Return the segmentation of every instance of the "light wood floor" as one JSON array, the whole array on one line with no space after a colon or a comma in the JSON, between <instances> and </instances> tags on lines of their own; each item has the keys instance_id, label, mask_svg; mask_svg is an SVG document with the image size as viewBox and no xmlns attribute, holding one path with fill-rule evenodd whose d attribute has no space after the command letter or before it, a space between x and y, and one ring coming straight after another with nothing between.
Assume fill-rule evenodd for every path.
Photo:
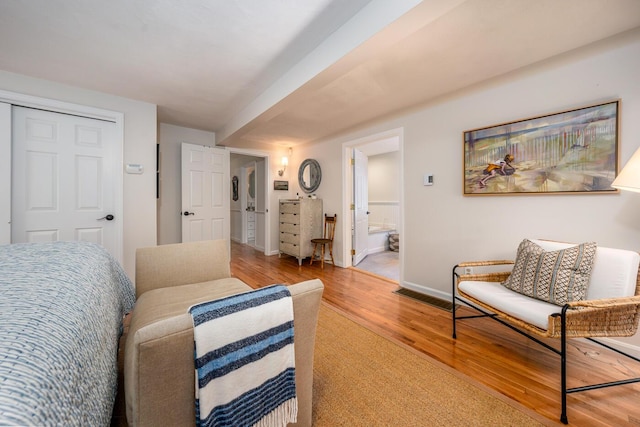
<instances>
[{"instance_id":1,"label":"light wood floor","mask_svg":"<svg viewBox=\"0 0 640 427\"><path fill-rule=\"evenodd\" d=\"M323 270L318 262L309 267L307 259L301 268L293 257L266 256L248 246L232 243L231 273L255 288L277 283L290 284L313 278L321 279L325 286L323 298L326 302L359 319L360 323L379 333L411 346L532 409L552 421L557 421L560 415L559 370L559 357L503 326L489 319L464 320L458 323L457 340L451 338L451 313L393 293L398 287L394 282L353 269L345 269L326 264ZM568 415L570 426L640 426L640 384L629 385L568 395ZM627 378L627 374L640 377L640 364L630 361L596 345L572 339L568 359L568 387L578 386L590 382L601 382Z\"/></svg>"}]
</instances>

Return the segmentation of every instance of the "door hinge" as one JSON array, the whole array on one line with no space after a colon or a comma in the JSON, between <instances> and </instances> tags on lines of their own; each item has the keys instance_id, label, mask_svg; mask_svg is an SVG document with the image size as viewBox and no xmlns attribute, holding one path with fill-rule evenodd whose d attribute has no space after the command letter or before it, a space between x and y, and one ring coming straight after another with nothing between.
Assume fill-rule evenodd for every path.
<instances>
[{"instance_id":1,"label":"door hinge","mask_svg":"<svg viewBox=\"0 0 640 427\"><path fill-rule=\"evenodd\" d=\"M350 210L353 210L351 211L355 210L355 204L352 203L350 206Z\"/></svg>"},{"instance_id":2,"label":"door hinge","mask_svg":"<svg viewBox=\"0 0 640 427\"><path fill-rule=\"evenodd\" d=\"M356 255L356 253L355 249L352 249L351 251L351 255L354 256Z\"/></svg>"},{"instance_id":3,"label":"door hinge","mask_svg":"<svg viewBox=\"0 0 640 427\"><path fill-rule=\"evenodd\" d=\"M350 164L353 165L355 165L355 159L353 158L350 159Z\"/></svg>"}]
</instances>

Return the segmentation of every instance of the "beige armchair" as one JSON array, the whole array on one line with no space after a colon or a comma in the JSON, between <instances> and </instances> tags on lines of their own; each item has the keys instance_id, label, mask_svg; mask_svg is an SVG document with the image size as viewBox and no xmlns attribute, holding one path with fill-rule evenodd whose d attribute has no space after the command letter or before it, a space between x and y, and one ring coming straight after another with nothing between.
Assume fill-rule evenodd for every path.
<instances>
[{"instance_id":1,"label":"beige armchair","mask_svg":"<svg viewBox=\"0 0 640 427\"><path fill-rule=\"evenodd\" d=\"M130 426L180 426L195 425L195 390L193 348L193 327L191 318L187 311L190 305L252 290L247 284L230 276L229 258L226 241L218 240L166 245L138 249L136 253L136 292L138 299L133 311L125 346L124 376L127 420ZM312 413L313 357L317 319L323 288L322 281L316 279L289 286L293 300L294 310L296 381L299 408L297 426L311 426Z\"/></svg>"}]
</instances>

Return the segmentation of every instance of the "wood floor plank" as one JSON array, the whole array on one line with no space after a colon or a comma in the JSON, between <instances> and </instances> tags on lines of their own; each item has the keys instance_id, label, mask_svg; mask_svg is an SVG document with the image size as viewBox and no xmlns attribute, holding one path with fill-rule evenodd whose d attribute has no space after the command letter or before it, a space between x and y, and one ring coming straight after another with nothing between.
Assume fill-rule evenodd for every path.
<instances>
[{"instance_id":1,"label":"wood floor plank","mask_svg":"<svg viewBox=\"0 0 640 427\"><path fill-rule=\"evenodd\" d=\"M301 267L294 257L267 256L246 245L232 243L231 266L232 274L255 288L277 283L290 284L314 278L320 278L325 286L323 300L355 318L362 324L381 334L411 346L420 351L534 410L552 421L558 421L560 412L559 372L560 368L558 356L490 319L465 320L458 323L456 341L451 336L451 313L392 292L399 287L396 283L353 269L345 269L326 264L322 270L319 263L309 266L307 259ZM568 416L571 426L640 426L640 384L622 386L568 395ZM570 387L601 381L610 381L630 375L640 377L640 363L625 360L611 351L581 340L570 340L568 362L568 382ZM558 342L553 339L546 341L557 347Z\"/></svg>"}]
</instances>

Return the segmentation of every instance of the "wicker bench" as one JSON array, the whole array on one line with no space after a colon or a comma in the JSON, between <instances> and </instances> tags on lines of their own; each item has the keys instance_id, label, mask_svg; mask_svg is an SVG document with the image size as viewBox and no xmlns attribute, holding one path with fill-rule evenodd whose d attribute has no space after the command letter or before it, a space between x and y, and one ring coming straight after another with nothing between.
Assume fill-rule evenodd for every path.
<instances>
[{"instance_id":1,"label":"wicker bench","mask_svg":"<svg viewBox=\"0 0 640 427\"><path fill-rule=\"evenodd\" d=\"M640 359L593 339L595 337L626 337L634 335L637 331L640 308L640 287L639 270L640 254L631 251L601 247L597 247L585 300L556 305L514 292L501 284L512 272L490 272L479 274L459 274L469 268L491 270L498 266L513 265L514 261L507 260L458 263L453 269L452 291L453 313L453 338L456 339L456 320L483 317L490 317L561 356L561 422L567 424L566 394L640 381L640 377L567 389L566 372L567 338L585 338L639 362ZM551 241L531 240L546 251L560 250L576 245ZM458 301L482 313L474 316L456 316L456 305ZM535 337L560 338L560 349L555 348Z\"/></svg>"}]
</instances>

